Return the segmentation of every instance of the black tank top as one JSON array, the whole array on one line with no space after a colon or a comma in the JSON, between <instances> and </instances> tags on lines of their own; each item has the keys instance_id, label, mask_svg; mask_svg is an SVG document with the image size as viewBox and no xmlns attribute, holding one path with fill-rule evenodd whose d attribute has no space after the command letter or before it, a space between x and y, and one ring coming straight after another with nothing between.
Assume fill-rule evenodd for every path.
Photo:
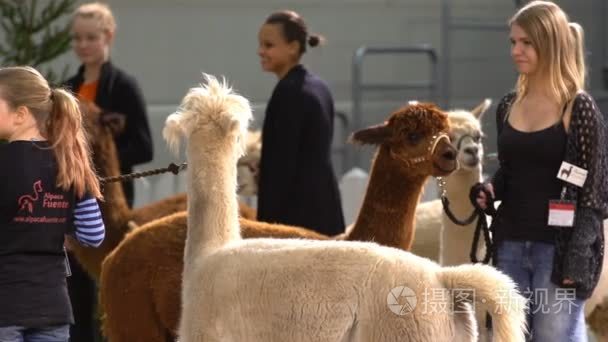
<instances>
[{"instance_id":1,"label":"black tank top","mask_svg":"<svg viewBox=\"0 0 608 342\"><path fill-rule=\"evenodd\" d=\"M563 182L556 178L557 174L565 153L567 134L562 120L557 124L541 130L532 132L523 132L513 128L507 120L498 140L498 151L504 161L505 173L505 189L501 209L500 222L494 232L502 239L554 242L556 230L548 226L548 200L559 198Z\"/></svg>"}]
</instances>

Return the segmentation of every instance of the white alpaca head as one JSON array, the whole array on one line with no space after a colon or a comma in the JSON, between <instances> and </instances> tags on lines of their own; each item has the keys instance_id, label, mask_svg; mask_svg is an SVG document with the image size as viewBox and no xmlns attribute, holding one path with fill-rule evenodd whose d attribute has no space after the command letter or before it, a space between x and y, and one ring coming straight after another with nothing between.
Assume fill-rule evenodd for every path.
<instances>
[{"instance_id":1,"label":"white alpaca head","mask_svg":"<svg viewBox=\"0 0 608 342\"><path fill-rule=\"evenodd\" d=\"M457 149L458 153L457 159L461 168L465 170L474 170L480 168L483 156L483 147L481 139L483 135L480 122L483 115L491 105L491 99L486 99L471 111L465 110L455 110L448 112L448 118L450 122L450 137L453 147Z\"/></svg>"},{"instance_id":2,"label":"white alpaca head","mask_svg":"<svg viewBox=\"0 0 608 342\"><path fill-rule=\"evenodd\" d=\"M200 146L201 150L211 150L216 145L222 144L227 139L236 139L238 149L237 153L239 157L245 152L246 144L247 129L252 117L252 111L248 100L242 96L235 93L225 80L219 81L211 75L203 74L206 82L198 87L191 88L183 99L177 111L167 117L163 132L163 136L172 151L178 154L181 138L196 143L200 141L204 142L206 146ZM199 136L203 139L195 139Z\"/></svg>"}]
</instances>

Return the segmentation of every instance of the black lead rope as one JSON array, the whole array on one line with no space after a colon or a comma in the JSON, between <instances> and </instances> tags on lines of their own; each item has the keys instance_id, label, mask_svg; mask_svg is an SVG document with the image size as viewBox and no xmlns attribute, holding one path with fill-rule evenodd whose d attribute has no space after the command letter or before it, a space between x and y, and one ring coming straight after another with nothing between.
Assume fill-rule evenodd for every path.
<instances>
[{"instance_id":1,"label":"black lead rope","mask_svg":"<svg viewBox=\"0 0 608 342\"><path fill-rule=\"evenodd\" d=\"M101 178L100 181L102 183L106 183L122 181L136 179L134 178L139 178L170 172L176 175L187 167L187 163L184 162L178 165L174 163L169 164L169 166L165 168L160 168L147 171L121 175L119 176Z\"/></svg>"},{"instance_id":2,"label":"black lead rope","mask_svg":"<svg viewBox=\"0 0 608 342\"><path fill-rule=\"evenodd\" d=\"M486 214L495 217L496 213L490 193L485 188L481 182L472 187L469 196L474 207L474 210L468 218L464 220L459 220L450 209L450 204L448 199L445 195L441 196L441 199L444 211L450 220L457 225L464 226L471 224L477 219L477 223L470 252L470 261L478 264L477 253L481 231L483 233L486 246L486 254L481 262L485 264L489 263L493 254L493 245L488 224L487 221ZM476 198L479 191L483 191L488 199L488 206L486 210L482 209L476 202Z\"/></svg>"}]
</instances>

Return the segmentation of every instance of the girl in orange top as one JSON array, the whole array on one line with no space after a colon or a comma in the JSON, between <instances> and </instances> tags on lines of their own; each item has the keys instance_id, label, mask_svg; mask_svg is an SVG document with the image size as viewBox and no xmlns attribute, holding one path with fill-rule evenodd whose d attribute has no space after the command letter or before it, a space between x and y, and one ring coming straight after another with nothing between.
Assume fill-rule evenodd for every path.
<instances>
[{"instance_id":1,"label":"girl in orange top","mask_svg":"<svg viewBox=\"0 0 608 342\"><path fill-rule=\"evenodd\" d=\"M67 86L78 95L84 113L100 113L101 120L120 121L122 129L115 134L115 140L119 156L122 174L131 173L134 165L149 162L153 157L153 148L144 99L135 79L115 66L110 61L110 47L113 41L116 28L114 17L110 9L106 4L96 3L86 3L77 8L72 17L72 45L75 53L82 64L76 75L67 81ZM67 279L76 323L71 330L71 342L83 341L88 342L95 340L94 334L99 335L94 319L97 315L95 308L96 293L94 281L90 278L72 256L71 259L72 276ZM122 182L129 206L133 204L134 192L133 182Z\"/></svg>"}]
</instances>

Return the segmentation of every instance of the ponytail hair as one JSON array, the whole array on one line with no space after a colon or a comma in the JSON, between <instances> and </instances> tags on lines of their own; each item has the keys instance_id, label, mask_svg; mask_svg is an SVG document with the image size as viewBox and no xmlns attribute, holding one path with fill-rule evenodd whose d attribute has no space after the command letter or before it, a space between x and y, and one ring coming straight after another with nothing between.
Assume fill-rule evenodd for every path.
<instances>
[{"instance_id":1,"label":"ponytail hair","mask_svg":"<svg viewBox=\"0 0 608 342\"><path fill-rule=\"evenodd\" d=\"M582 89L584 87L586 75L585 50L584 31L581 25L575 22L570 22L569 27L571 32L572 40L572 50L573 52L580 84Z\"/></svg>"},{"instance_id":2,"label":"ponytail hair","mask_svg":"<svg viewBox=\"0 0 608 342\"><path fill-rule=\"evenodd\" d=\"M271 14L265 21L265 24L276 24L281 25L283 36L287 42L298 41L300 55L304 54L307 50L307 45L311 47L315 47L325 42L325 38L318 34L309 34L307 26L302 17L294 11L288 10L282 10Z\"/></svg>"},{"instance_id":3,"label":"ponytail hair","mask_svg":"<svg viewBox=\"0 0 608 342\"><path fill-rule=\"evenodd\" d=\"M315 47L324 44L326 40L324 37L318 34L312 34L308 36L308 40L307 41L309 46L311 47Z\"/></svg>"},{"instance_id":4,"label":"ponytail hair","mask_svg":"<svg viewBox=\"0 0 608 342\"><path fill-rule=\"evenodd\" d=\"M102 199L99 181L92 165L91 156L82 121L82 115L76 98L70 93L62 89L52 89L45 78L35 69L30 67L7 67L0 69L0 96L11 108L26 107L33 116L41 133L48 141L54 153L58 168L56 185L67 191L74 191L78 197L83 197L87 193L97 198Z\"/></svg>"},{"instance_id":5,"label":"ponytail hair","mask_svg":"<svg viewBox=\"0 0 608 342\"><path fill-rule=\"evenodd\" d=\"M52 105L46 127L47 139L54 151L58 166L57 185L64 189L73 188L78 197L83 197L86 191L96 198L102 198L98 178L92 166L91 154L83 124L82 115L76 98L65 89L51 89L51 99Z\"/></svg>"}]
</instances>

